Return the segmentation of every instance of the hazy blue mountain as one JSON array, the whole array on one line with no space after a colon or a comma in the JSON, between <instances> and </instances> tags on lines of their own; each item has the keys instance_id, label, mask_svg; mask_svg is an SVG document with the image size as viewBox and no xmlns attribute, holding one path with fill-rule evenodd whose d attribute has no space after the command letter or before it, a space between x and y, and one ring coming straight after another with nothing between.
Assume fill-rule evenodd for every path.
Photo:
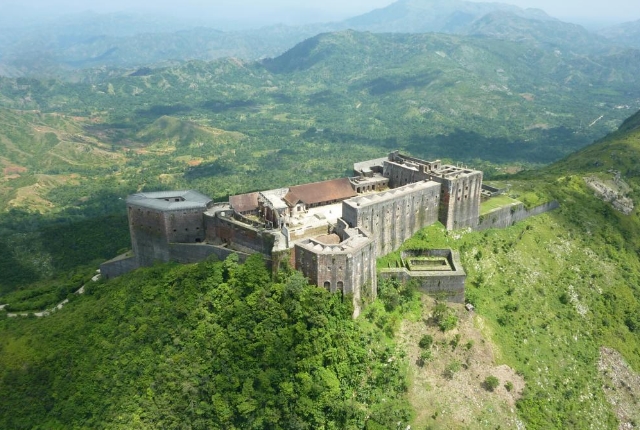
<instances>
[{"instance_id":1,"label":"hazy blue mountain","mask_svg":"<svg viewBox=\"0 0 640 430\"><path fill-rule=\"evenodd\" d=\"M541 49L567 51L582 54L606 53L612 50L612 43L602 36L590 32L580 25L568 23L553 19L545 20L527 18L515 13L503 11L489 13L478 19L463 29L461 33L474 36L483 36L514 41L529 42Z\"/></svg>"},{"instance_id":2,"label":"hazy blue mountain","mask_svg":"<svg viewBox=\"0 0 640 430\"><path fill-rule=\"evenodd\" d=\"M640 48L640 20L628 22L615 26L606 28L598 31L598 33L613 42L620 45L637 48Z\"/></svg>"},{"instance_id":3,"label":"hazy blue mountain","mask_svg":"<svg viewBox=\"0 0 640 430\"><path fill-rule=\"evenodd\" d=\"M501 3L479 3L457 0L399 0L389 6L340 22L299 26L276 25L252 30L221 31L208 25L195 26L183 20L132 14L80 14L53 20L47 25L0 31L0 75L15 77L24 76L57 76L69 79L73 71L91 68L135 68L152 65L165 65L169 62L195 60L211 60L224 57L234 57L245 61L278 56L296 44L319 33L353 29L360 31L401 33L419 33L432 32L468 35L531 42L538 48L585 54L607 54L615 44L608 39L591 33L577 25L562 22L537 9L524 9Z\"/></svg>"},{"instance_id":4,"label":"hazy blue mountain","mask_svg":"<svg viewBox=\"0 0 640 430\"><path fill-rule=\"evenodd\" d=\"M489 13L500 11L508 12L525 18L545 21L554 19L541 10L537 9L523 9L512 5L501 3L484 3L455 0L399 0L391 5L345 21L346 26L354 29L378 32L408 32L412 33L433 32L456 33L465 32L465 28L476 20Z\"/></svg>"}]
</instances>

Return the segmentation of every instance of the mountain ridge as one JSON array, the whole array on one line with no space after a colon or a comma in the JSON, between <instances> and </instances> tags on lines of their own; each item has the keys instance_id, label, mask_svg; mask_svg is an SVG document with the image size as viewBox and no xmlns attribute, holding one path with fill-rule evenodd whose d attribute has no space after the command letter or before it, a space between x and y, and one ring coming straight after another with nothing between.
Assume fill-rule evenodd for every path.
<instances>
[{"instance_id":1,"label":"mountain ridge","mask_svg":"<svg viewBox=\"0 0 640 430\"><path fill-rule=\"evenodd\" d=\"M139 67L165 64L170 61L209 60L228 56L248 60L277 56L302 41L320 33L353 29L361 31L417 33L430 32L442 32L450 34L480 34L516 40L533 31L541 46L561 46L566 50L582 53L600 53L616 49L616 42L588 32L581 27L560 21L539 10L520 8L502 3L448 2L437 0L400 0L388 6L342 21L298 26L272 25L258 29L237 31L222 31L206 27L189 28L182 24L149 17L136 18L128 15L91 16L91 25L67 18L42 29L0 32L0 72L7 76L65 76L88 68L107 67ZM507 24L496 25L495 16L510 17ZM500 25L508 25L508 31L495 32ZM494 15L493 24L487 25L486 16Z\"/></svg>"}]
</instances>

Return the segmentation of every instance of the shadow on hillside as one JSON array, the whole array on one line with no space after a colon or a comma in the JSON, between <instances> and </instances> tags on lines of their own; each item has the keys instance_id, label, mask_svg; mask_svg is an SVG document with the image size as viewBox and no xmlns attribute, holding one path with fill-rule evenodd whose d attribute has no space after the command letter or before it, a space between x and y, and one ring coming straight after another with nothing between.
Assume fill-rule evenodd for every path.
<instances>
[{"instance_id":1,"label":"shadow on hillside","mask_svg":"<svg viewBox=\"0 0 640 430\"><path fill-rule=\"evenodd\" d=\"M458 129L451 133L432 136L411 135L405 148L416 155L431 158L448 158L454 160L463 160L480 159L498 163L520 162L535 163L550 163L558 160L572 152L585 146L589 143L581 136L574 134L572 130L562 127L538 131L532 140L523 140L519 139L511 140L499 137L487 137L475 132Z\"/></svg>"},{"instance_id":2,"label":"shadow on hillside","mask_svg":"<svg viewBox=\"0 0 640 430\"><path fill-rule=\"evenodd\" d=\"M202 108L214 113L220 113L236 109L247 109L256 110L258 109L258 105L255 101L251 100L208 100L210 101L203 102L201 106Z\"/></svg>"},{"instance_id":3,"label":"shadow on hillside","mask_svg":"<svg viewBox=\"0 0 640 430\"><path fill-rule=\"evenodd\" d=\"M27 285L50 275L47 265L51 266L55 275L98 260L105 260L115 257L120 250L130 246L129 231L124 197L133 190L105 190L95 194L88 200L54 215L46 215L14 209L0 215L0 231L2 235L0 242L0 293L6 293L20 286ZM27 260L22 259L25 254L31 257Z\"/></svg>"},{"instance_id":4,"label":"shadow on hillside","mask_svg":"<svg viewBox=\"0 0 640 430\"><path fill-rule=\"evenodd\" d=\"M393 76L381 77L362 83L351 86L350 90L367 90L371 96L375 96L384 95L393 92L400 91L411 88L425 87L442 75L442 71L435 71L431 72L426 72L411 76Z\"/></svg>"},{"instance_id":5,"label":"shadow on hillside","mask_svg":"<svg viewBox=\"0 0 640 430\"><path fill-rule=\"evenodd\" d=\"M4 241L0 241L0 273L2 273L2 278L0 281L0 294L8 293L17 287L37 281L39 277L34 267L27 264L16 256L14 248ZM1 304L3 299L0 299Z\"/></svg>"},{"instance_id":6,"label":"shadow on hillside","mask_svg":"<svg viewBox=\"0 0 640 430\"><path fill-rule=\"evenodd\" d=\"M169 116L189 112L193 110L192 107L177 103L173 105L154 105L147 109L139 109L135 111L135 114L140 117L149 118L158 118L164 116Z\"/></svg>"}]
</instances>

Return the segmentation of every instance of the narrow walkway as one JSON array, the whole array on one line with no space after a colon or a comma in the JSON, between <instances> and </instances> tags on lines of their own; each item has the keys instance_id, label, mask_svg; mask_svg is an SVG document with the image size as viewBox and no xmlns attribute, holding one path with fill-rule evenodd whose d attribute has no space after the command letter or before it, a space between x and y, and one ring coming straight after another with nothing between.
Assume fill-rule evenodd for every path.
<instances>
[{"instance_id":1,"label":"narrow walkway","mask_svg":"<svg viewBox=\"0 0 640 430\"><path fill-rule=\"evenodd\" d=\"M44 317L49 315L54 312L63 308L69 301L69 299L66 299L61 302L52 308L39 312L15 313L6 313L9 318L23 317L27 317L31 315L38 317ZM75 294L84 294L86 283L73 293ZM100 279L101 275L98 274L92 277L91 281L95 282ZM0 305L0 311L4 309L8 304Z\"/></svg>"}]
</instances>

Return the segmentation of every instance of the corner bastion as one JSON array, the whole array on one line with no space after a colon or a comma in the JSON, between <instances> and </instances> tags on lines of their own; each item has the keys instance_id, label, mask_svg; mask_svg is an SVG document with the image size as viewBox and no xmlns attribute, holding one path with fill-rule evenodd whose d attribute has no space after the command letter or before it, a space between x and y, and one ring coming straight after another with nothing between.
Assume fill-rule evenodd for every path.
<instances>
[{"instance_id":1,"label":"corner bastion","mask_svg":"<svg viewBox=\"0 0 640 430\"><path fill-rule=\"evenodd\" d=\"M464 293L466 274L460 261L459 253L450 249L430 249L426 250L408 250L401 253L400 268L387 268L380 270L380 276L384 279L396 279L406 282L416 282L418 289L425 293L439 297L445 297L449 302L464 303Z\"/></svg>"}]
</instances>

